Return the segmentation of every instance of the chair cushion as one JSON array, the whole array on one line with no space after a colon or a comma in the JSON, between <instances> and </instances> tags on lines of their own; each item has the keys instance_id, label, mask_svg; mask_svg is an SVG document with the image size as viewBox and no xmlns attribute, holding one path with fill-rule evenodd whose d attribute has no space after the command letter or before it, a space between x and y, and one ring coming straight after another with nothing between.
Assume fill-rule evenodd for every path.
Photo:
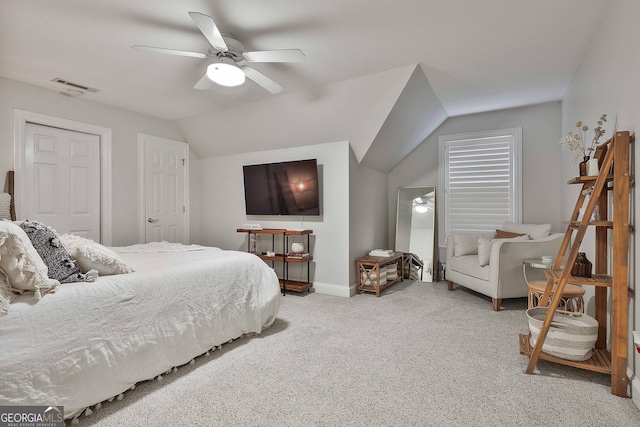
<instances>
[{"instance_id":1,"label":"chair cushion","mask_svg":"<svg viewBox=\"0 0 640 427\"><path fill-rule=\"evenodd\" d=\"M447 270L452 269L451 270L487 281L489 280L489 266L480 266L477 255L473 254L473 255L458 256L451 258L450 262L451 266L447 265Z\"/></svg>"}]
</instances>

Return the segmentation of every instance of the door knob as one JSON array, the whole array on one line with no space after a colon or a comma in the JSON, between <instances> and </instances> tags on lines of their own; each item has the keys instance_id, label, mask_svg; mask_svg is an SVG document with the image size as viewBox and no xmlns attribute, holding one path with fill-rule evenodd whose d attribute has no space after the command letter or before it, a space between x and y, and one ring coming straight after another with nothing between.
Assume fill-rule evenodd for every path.
<instances>
[{"instance_id":1,"label":"door knob","mask_svg":"<svg viewBox=\"0 0 640 427\"><path fill-rule=\"evenodd\" d=\"M156 223L160 220L153 218L149 217L147 220L148 223Z\"/></svg>"}]
</instances>

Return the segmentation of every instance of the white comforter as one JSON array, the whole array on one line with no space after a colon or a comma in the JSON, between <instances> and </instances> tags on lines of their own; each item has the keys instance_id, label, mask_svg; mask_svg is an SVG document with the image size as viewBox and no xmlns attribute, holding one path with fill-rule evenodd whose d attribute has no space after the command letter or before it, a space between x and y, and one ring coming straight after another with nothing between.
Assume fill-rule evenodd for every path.
<instances>
[{"instance_id":1,"label":"white comforter","mask_svg":"<svg viewBox=\"0 0 640 427\"><path fill-rule=\"evenodd\" d=\"M185 363L216 346L247 333L259 333L274 322L280 303L280 290L278 280L273 270L255 255L239 252L209 248L199 251L160 253L120 253L121 258L136 271L130 274L100 277L96 282L63 284L56 293L47 295L36 303L32 295L21 295L11 304L7 315L0 317L0 405L64 405L66 419L79 414L83 409L124 392L137 382L149 379Z\"/></svg>"}]
</instances>

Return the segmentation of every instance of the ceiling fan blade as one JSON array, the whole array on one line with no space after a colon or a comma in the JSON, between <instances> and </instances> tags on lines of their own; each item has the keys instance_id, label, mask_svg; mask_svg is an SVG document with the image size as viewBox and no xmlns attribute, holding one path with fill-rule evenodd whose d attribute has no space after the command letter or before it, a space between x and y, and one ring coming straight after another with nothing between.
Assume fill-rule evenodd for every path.
<instances>
[{"instance_id":1,"label":"ceiling fan blade","mask_svg":"<svg viewBox=\"0 0 640 427\"><path fill-rule=\"evenodd\" d=\"M284 88L263 74L252 68L247 66L241 66L240 68L244 71L246 77L250 79L271 93L274 94L281 92Z\"/></svg>"},{"instance_id":2,"label":"ceiling fan blade","mask_svg":"<svg viewBox=\"0 0 640 427\"><path fill-rule=\"evenodd\" d=\"M166 54L173 55L190 57L201 58L205 58L208 56L202 53L189 51L178 50L162 48L145 46L138 45L134 45L132 49L139 51L154 53Z\"/></svg>"},{"instance_id":3,"label":"ceiling fan blade","mask_svg":"<svg viewBox=\"0 0 640 427\"><path fill-rule=\"evenodd\" d=\"M213 19L206 15L196 12L189 12L189 14L213 48L219 51L224 52L228 51L228 48L222 36Z\"/></svg>"},{"instance_id":4,"label":"ceiling fan blade","mask_svg":"<svg viewBox=\"0 0 640 427\"><path fill-rule=\"evenodd\" d=\"M265 51L243 52L243 59L249 62L299 62L305 60L305 55L300 49L284 49L282 50L271 50Z\"/></svg>"},{"instance_id":5,"label":"ceiling fan blade","mask_svg":"<svg viewBox=\"0 0 640 427\"><path fill-rule=\"evenodd\" d=\"M193 89L202 90L207 90L211 88L214 82L207 77L207 73L205 70L205 72L198 82L196 84Z\"/></svg>"}]
</instances>

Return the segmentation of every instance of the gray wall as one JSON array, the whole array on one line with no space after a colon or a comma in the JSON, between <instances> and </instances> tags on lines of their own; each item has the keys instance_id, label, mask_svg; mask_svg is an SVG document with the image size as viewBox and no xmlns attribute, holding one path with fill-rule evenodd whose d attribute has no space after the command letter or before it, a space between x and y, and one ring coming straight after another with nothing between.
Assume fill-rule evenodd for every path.
<instances>
[{"instance_id":1,"label":"gray wall","mask_svg":"<svg viewBox=\"0 0 640 427\"><path fill-rule=\"evenodd\" d=\"M349 251L349 164L350 149L347 141L323 144L201 159L200 166L201 242L205 245L219 247L223 249L247 250L247 234L235 232L246 223L259 223L265 228L312 229L312 279L316 291L339 296L349 296L350 273L351 265ZM309 217L246 216L245 211L242 165L305 159L317 158L320 177L321 216ZM290 273L297 274L299 265L290 266Z\"/></svg>"},{"instance_id":2,"label":"gray wall","mask_svg":"<svg viewBox=\"0 0 640 427\"><path fill-rule=\"evenodd\" d=\"M96 125L112 129L113 198L113 232L112 241L114 246L137 243L138 230L137 193L137 148L138 132L178 140L184 140L171 122L92 102L89 94L85 98L70 98L53 91L0 77L0 182L4 182L6 171L14 169L13 146L13 110L17 109ZM198 171L197 158L193 153L189 156L192 175ZM198 220L191 218L192 228L192 235L198 235ZM199 199L192 190L190 199L193 201Z\"/></svg>"},{"instance_id":3,"label":"gray wall","mask_svg":"<svg viewBox=\"0 0 640 427\"><path fill-rule=\"evenodd\" d=\"M398 187L427 185L436 187L436 212L438 224L438 241L441 245L440 260L444 257L442 244L444 240L444 192L438 188L438 137L444 135L518 127L523 128L522 155L522 187L523 223L551 223L553 231L562 231L561 200L561 165L562 157L561 146L557 143L561 137L561 103L555 102L525 107L454 117L449 118L431 135L396 167L389 173L388 184L388 233L390 242L395 241L396 197Z\"/></svg>"},{"instance_id":4,"label":"gray wall","mask_svg":"<svg viewBox=\"0 0 640 427\"><path fill-rule=\"evenodd\" d=\"M350 156L349 191L349 242L350 282L353 294L357 280L355 264L355 260L368 254L371 249L381 248L392 249L394 244L387 242L386 228L388 221L386 206L387 200L387 174L383 173L358 165L353 151Z\"/></svg>"},{"instance_id":5,"label":"gray wall","mask_svg":"<svg viewBox=\"0 0 640 427\"><path fill-rule=\"evenodd\" d=\"M612 5L610 14L603 24L588 50L563 100L563 135L573 130L577 120L581 120L593 129L598 118L604 113L608 114L609 120L605 127L606 131L604 140L611 137L615 129L629 131L634 134L640 122L640 80L637 73L640 68L640 51L638 47L638 31L637 18L640 14L640 2L633 0L620 0ZM640 312L640 300L636 283L636 267L640 260L636 248L640 242L637 232L630 236L630 288L635 290L637 296L630 300L629 330L640 330L640 318L635 314ZM632 379L632 394L635 404L640 408L640 382L638 378L640 362L640 355L635 351L631 335L629 332L629 349L628 370ZM570 218L579 190L579 186L561 185L562 193L562 218ZM576 167L569 164L569 152L563 155L561 183L565 182L576 175ZM589 231L581 247L586 252L589 259L593 260L594 248L593 229ZM634 213L638 212L639 204L632 188L631 198L632 219L630 223L637 225ZM593 311L593 287L585 287L587 293L585 299L588 313ZM637 141L631 146L633 163L638 164L640 152L633 147L638 143ZM594 134L589 132L590 138Z\"/></svg>"}]
</instances>

